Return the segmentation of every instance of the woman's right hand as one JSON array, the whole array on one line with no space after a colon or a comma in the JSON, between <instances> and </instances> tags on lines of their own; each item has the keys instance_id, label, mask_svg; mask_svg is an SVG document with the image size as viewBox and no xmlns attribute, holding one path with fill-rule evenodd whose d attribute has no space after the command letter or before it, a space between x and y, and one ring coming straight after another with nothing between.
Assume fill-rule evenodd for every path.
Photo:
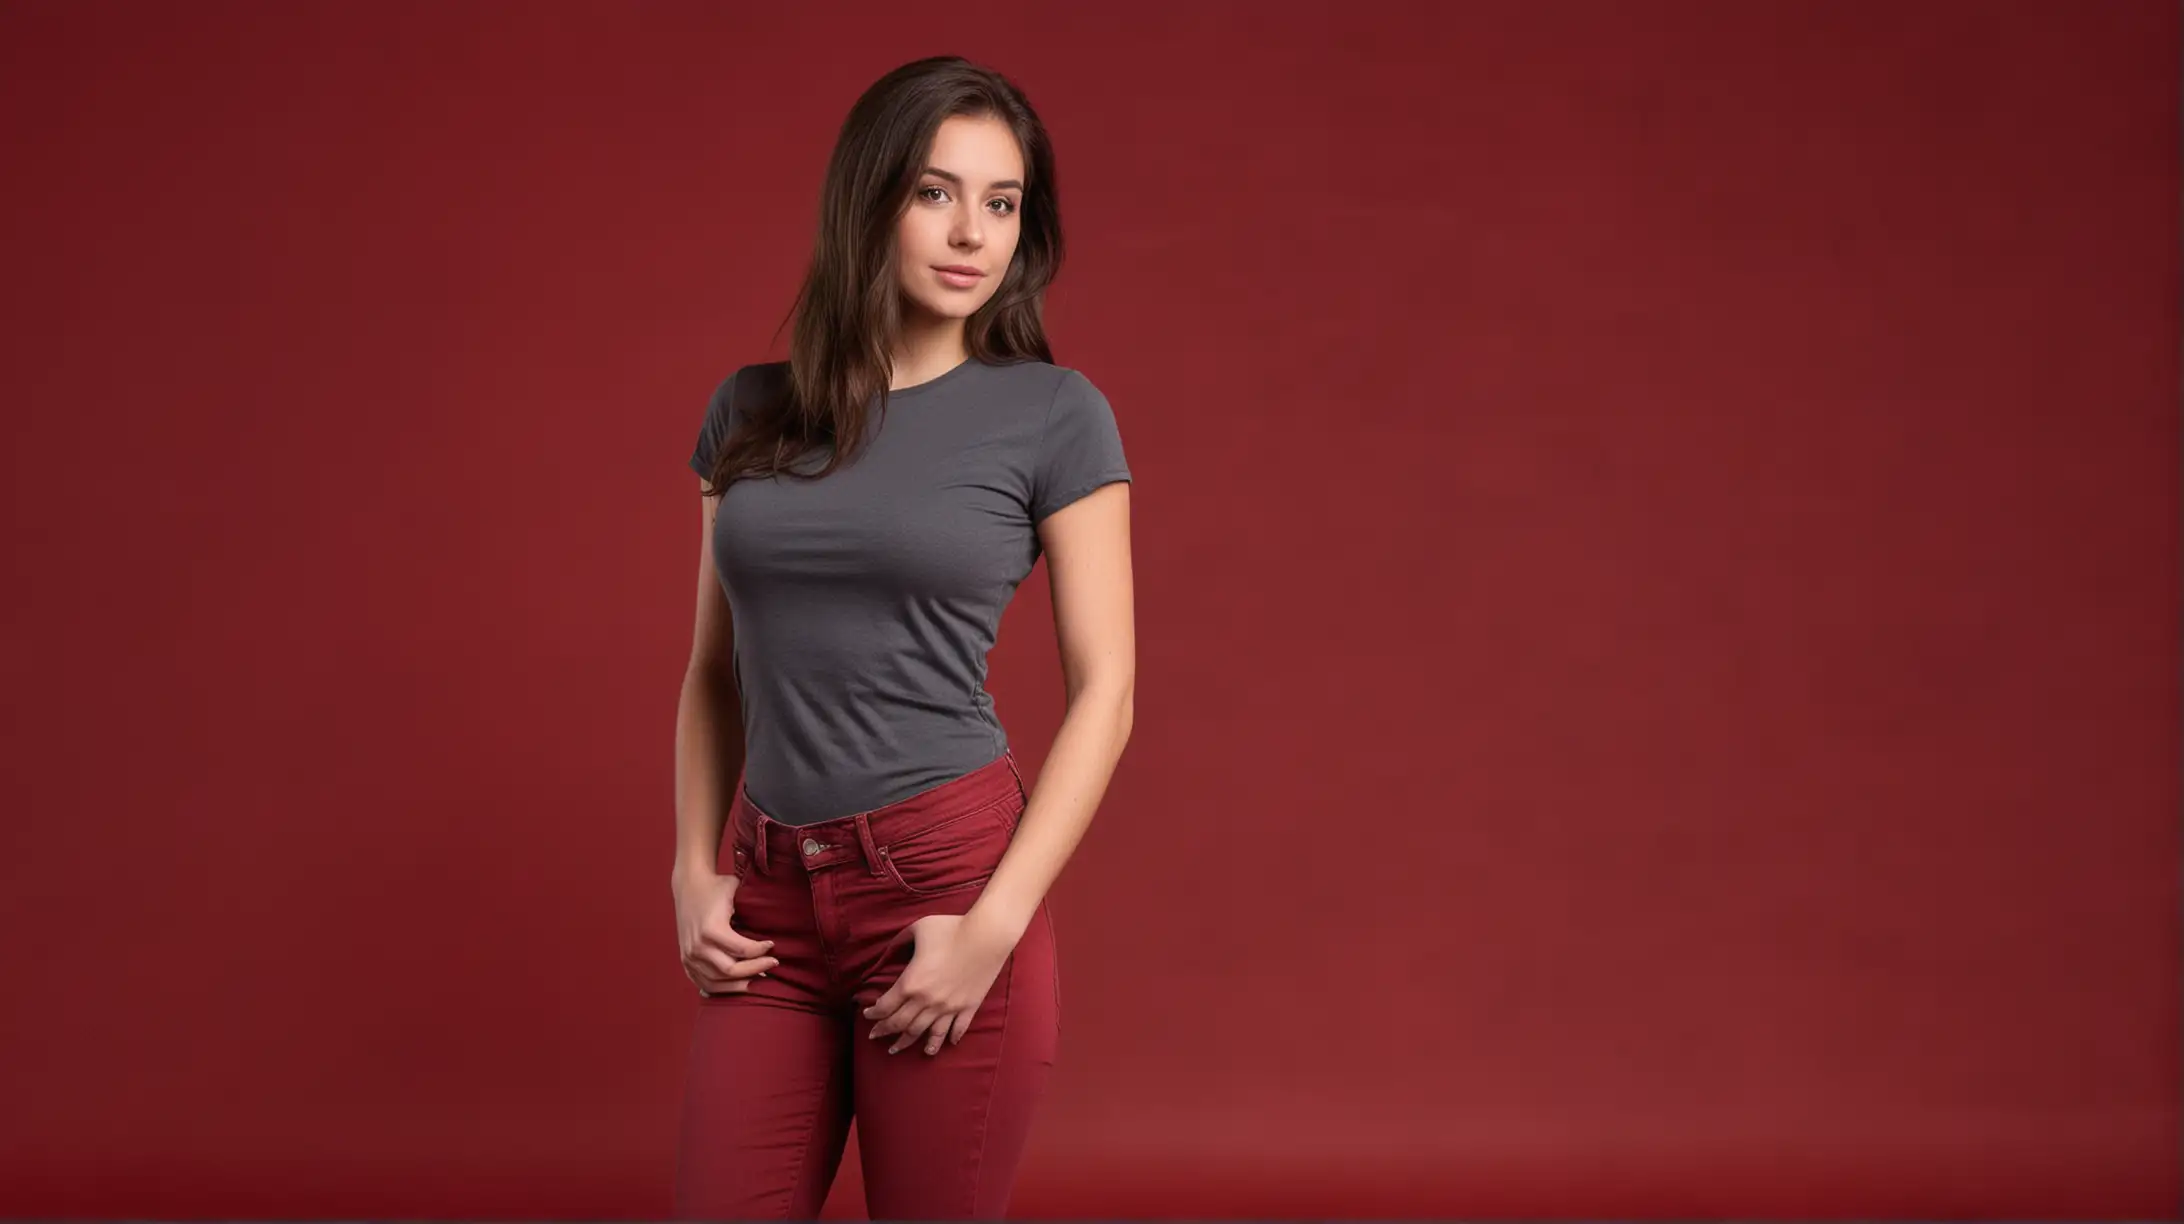
<instances>
[{"instance_id":1,"label":"woman's right hand","mask_svg":"<svg viewBox=\"0 0 2184 1224\"><path fill-rule=\"evenodd\" d=\"M774 941L753 939L732 929L733 899L741 878L701 868L675 874L673 888L681 956L687 974L703 994L716 995L748 991L750 980L774 968L780 961L768 954Z\"/></svg>"}]
</instances>

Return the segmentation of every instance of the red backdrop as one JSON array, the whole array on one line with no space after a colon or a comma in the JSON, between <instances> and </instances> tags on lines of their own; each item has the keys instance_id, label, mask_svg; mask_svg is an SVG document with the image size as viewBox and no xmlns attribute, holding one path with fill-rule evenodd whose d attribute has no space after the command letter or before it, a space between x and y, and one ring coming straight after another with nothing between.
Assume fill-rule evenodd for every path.
<instances>
[{"instance_id":1,"label":"red backdrop","mask_svg":"<svg viewBox=\"0 0 2184 1224\"><path fill-rule=\"evenodd\" d=\"M902 60L956 50L1019 78L1056 134L1073 256L1051 304L1057 354L1109 393L1135 467L1142 676L1136 734L1095 826L1060 884L1064 1058L1015 1202L1018 1215L2166 1215L2179 1195L2179 17L2172 3L1114 4L943 11L910 5L44 3L0 8L5 137L7 606L0 1207L9 1214L662 1215L693 994L677 965L667 884L674 698L688 644L699 508L685 460L710 389L768 347L800 274L827 146L855 93ZM1027 764L1041 760L1062 704L1041 573L1006 618L992 687ZM862 1213L853 1149L827 1214Z\"/></svg>"}]
</instances>

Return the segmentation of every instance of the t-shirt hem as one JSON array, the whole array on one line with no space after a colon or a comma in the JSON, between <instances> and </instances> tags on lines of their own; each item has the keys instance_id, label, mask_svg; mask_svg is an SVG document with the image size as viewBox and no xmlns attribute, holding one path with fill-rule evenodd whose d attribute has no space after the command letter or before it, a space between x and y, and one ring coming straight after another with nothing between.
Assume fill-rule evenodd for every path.
<instances>
[{"instance_id":1,"label":"t-shirt hem","mask_svg":"<svg viewBox=\"0 0 2184 1224\"><path fill-rule=\"evenodd\" d=\"M1050 502L1047 508L1035 515L1033 522L1038 523L1102 487L1112 483L1134 481L1128 470L1115 469L1073 486Z\"/></svg>"}]
</instances>

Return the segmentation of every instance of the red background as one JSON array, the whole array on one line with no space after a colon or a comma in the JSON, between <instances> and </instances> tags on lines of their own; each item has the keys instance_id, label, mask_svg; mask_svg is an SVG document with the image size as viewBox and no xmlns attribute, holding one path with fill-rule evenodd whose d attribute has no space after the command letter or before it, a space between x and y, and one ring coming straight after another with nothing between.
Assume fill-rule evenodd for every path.
<instances>
[{"instance_id":1,"label":"red background","mask_svg":"<svg viewBox=\"0 0 2184 1224\"><path fill-rule=\"evenodd\" d=\"M1028 1215L2171 1215L2179 1200L2179 14L2172 3L1657 3L916 5L44 3L3 7L7 619L0 1208L11 1214L656 1216L665 1212L692 993L676 962L668 887L674 700L689 637L699 506L685 462L709 391L733 366L765 358L802 266L827 147L855 94L897 62L953 50L1024 83L1056 135L1072 258L1051 303L1056 352L1110 395L1134 465L1141 661L1137 731L1094 828L1061 882L1064 1060L1014 1204ZM992 685L1026 764L1041 760L1062 704L1042 574L1006 620ZM854 1149L827 1213L862 1212Z\"/></svg>"}]
</instances>

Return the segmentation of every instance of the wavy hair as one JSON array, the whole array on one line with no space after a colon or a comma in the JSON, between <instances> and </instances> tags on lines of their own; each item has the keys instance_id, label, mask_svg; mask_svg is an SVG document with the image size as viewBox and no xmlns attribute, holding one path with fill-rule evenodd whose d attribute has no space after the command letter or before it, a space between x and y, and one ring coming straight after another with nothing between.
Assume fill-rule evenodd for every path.
<instances>
[{"instance_id":1,"label":"wavy hair","mask_svg":"<svg viewBox=\"0 0 2184 1224\"><path fill-rule=\"evenodd\" d=\"M1042 323L1043 295L1060 268L1064 247L1058 206L1053 152L1044 126L1020 89L1000 74L956 56L915 60L886 73L858 98L841 127L825 174L811 261L785 324L794 321L788 377L766 393L739 397L736 428L718 449L706 492L717 495L736 479L782 474L817 479L852 459L866 442L870 406L885 413L903 307L897 274L897 222L909 206L941 124L950 117L996 118L1012 129L1026 169L1017 249L994 295L965 322L965 343L971 358L995 364L1053 359ZM791 469L802 457L829 447L833 452L822 469L807 473Z\"/></svg>"}]
</instances>

